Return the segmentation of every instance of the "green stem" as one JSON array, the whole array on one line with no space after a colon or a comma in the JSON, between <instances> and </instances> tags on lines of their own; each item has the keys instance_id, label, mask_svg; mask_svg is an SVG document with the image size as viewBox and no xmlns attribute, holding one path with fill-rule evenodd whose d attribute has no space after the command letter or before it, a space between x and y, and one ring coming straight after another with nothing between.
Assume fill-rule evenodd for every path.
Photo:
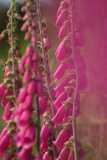
<instances>
[{"instance_id":1,"label":"green stem","mask_svg":"<svg viewBox=\"0 0 107 160\"><path fill-rule=\"evenodd\" d=\"M74 0L72 0L71 6L72 5L70 8L70 12L71 16L70 18L72 18L71 29L72 34L71 32L72 40L71 38L72 43L71 41L72 46L72 50L74 62L74 64L76 72L76 86L74 92L73 106L72 121L73 136L74 153L74 157L76 157L73 159L78 160L78 156L77 141L77 136L76 121L76 110L77 104L76 104L78 93L78 80L79 82L78 73L78 67L76 62L75 61L75 53L76 49L75 51L74 40L74 35L75 37L74 33L75 35L74 26L75 28L74 23L75 23L74 20L74 11L75 5L74 7L75 3L74 5Z\"/></svg>"},{"instance_id":2,"label":"green stem","mask_svg":"<svg viewBox=\"0 0 107 160\"><path fill-rule=\"evenodd\" d=\"M17 26L16 25L16 16L15 18L16 10L16 0L11 0L10 7L8 12L9 22L7 28L8 26L8 35L10 39L9 38L10 49L9 54L9 58L12 58L12 72L14 76L13 80L12 78L13 88L13 93L16 97L16 83L15 76L16 72L15 63L15 57L16 43L16 34L15 34Z\"/></svg>"}]
</instances>

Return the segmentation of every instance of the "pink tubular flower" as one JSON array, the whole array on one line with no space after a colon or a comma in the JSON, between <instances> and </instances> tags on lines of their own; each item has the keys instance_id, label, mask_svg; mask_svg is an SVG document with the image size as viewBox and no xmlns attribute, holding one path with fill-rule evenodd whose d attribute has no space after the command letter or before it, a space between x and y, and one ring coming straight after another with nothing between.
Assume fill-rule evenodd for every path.
<instances>
[{"instance_id":1,"label":"pink tubular flower","mask_svg":"<svg viewBox=\"0 0 107 160\"><path fill-rule=\"evenodd\" d=\"M32 147L35 143L35 135L36 137L35 126L33 125L29 126L28 125L28 129L27 127L26 132L23 138L23 147L26 149L28 149Z\"/></svg>"},{"instance_id":2,"label":"pink tubular flower","mask_svg":"<svg viewBox=\"0 0 107 160\"><path fill-rule=\"evenodd\" d=\"M74 157L74 152L71 150L69 154L68 160L75 160Z\"/></svg>"},{"instance_id":3,"label":"pink tubular flower","mask_svg":"<svg viewBox=\"0 0 107 160\"><path fill-rule=\"evenodd\" d=\"M27 95L27 90L24 86L24 88L21 88L20 91L18 98L18 102L24 102Z\"/></svg>"},{"instance_id":4,"label":"pink tubular flower","mask_svg":"<svg viewBox=\"0 0 107 160\"><path fill-rule=\"evenodd\" d=\"M68 74L66 77L65 79L64 77L64 79L59 82L61 83L57 83L59 84L54 88L56 98L57 96L58 98L58 95L62 94L65 90L65 86L68 85L68 84L71 80L72 74Z\"/></svg>"},{"instance_id":5,"label":"pink tubular flower","mask_svg":"<svg viewBox=\"0 0 107 160\"><path fill-rule=\"evenodd\" d=\"M71 25L69 20L68 20L64 21L64 22L59 31L58 36L60 39L64 38L69 32L70 34L71 29Z\"/></svg>"},{"instance_id":6,"label":"pink tubular flower","mask_svg":"<svg viewBox=\"0 0 107 160\"><path fill-rule=\"evenodd\" d=\"M70 36L68 36L64 38L60 43L57 49L55 54L57 59L57 60L62 61L66 59L72 55L72 51L70 43Z\"/></svg>"},{"instance_id":7,"label":"pink tubular flower","mask_svg":"<svg viewBox=\"0 0 107 160\"><path fill-rule=\"evenodd\" d=\"M4 84L0 84L0 98L4 95L5 91L5 85Z\"/></svg>"},{"instance_id":8,"label":"pink tubular flower","mask_svg":"<svg viewBox=\"0 0 107 160\"><path fill-rule=\"evenodd\" d=\"M43 114L46 110L48 106L48 101L46 97L45 96L41 96L40 98L39 96L39 104L40 110L40 114Z\"/></svg>"},{"instance_id":9,"label":"pink tubular flower","mask_svg":"<svg viewBox=\"0 0 107 160\"><path fill-rule=\"evenodd\" d=\"M65 1L61 1L60 5L57 12L57 18L63 9L67 9L69 6L69 4Z\"/></svg>"},{"instance_id":10,"label":"pink tubular flower","mask_svg":"<svg viewBox=\"0 0 107 160\"><path fill-rule=\"evenodd\" d=\"M31 116L32 113L29 111L26 110L21 113L19 122L21 126L28 124L30 120Z\"/></svg>"},{"instance_id":11,"label":"pink tubular flower","mask_svg":"<svg viewBox=\"0 0 107 160\"><path fill-rule=\"evenodd\" d=\"M4 110L3 116L2 117L4 121L6 121L10 120L12 112L12 105L8 102L5 107Z\"/></svg>"},{"instance_id":12,"label":"pink tubular flower","mask_svg":"<svg viewBox=\"0 0 107 160\"><path fill-rule=\"evenodd\" d=\"M53 160L53 159L50 153L49 152L45 152L45 154L43 156L43 160Z\"/></svg>"},{"instance_id":13,"label":"pink tubular flower","mask_svg":"<svg viewBox=\"0 0 107 160\"><path fill-rule=\"evenodd\" d=\"M29 96L26 96L26 98L24 102L24 108L26 109L27 108L32 109L32 101L33 99L31 95L27 95Z\"/></svg>"},{"instance_id":14,"label":"pink tubular flower","mask_svg":"<svg viewBox=\"0 0 107 160\"><path fill-rule=\"evenodd\" d=\"M31 149L32 148L28 149L22 149L17 155L17 157L21 160L32 160Z\"/></svg>"},{"instance_id":15,"label":"pink tubular flower","mask_svg":"<svg viewBox=\"0 0 107 160\"><path fill-rule=\"evenodd\" d=\"M55 115L52 119L53 124L57 125L62 123L66 121L64 120L67 120L71 113L72 116L72 105L64 106L62 105L57 111Z\"/></svg>"},{"instance_id":16,"label":"pink tubular flower","mask_svg":"<svg viewBox=\"0 0 107 160\"><path fill-rule=\"evenodd\" d=\"M63 9L63 11L62 9L58 17L57 18L56 25L60 27L63 23L68 17L68 13L67 9Z\"/></svg>"},{"instance_id":17,"label":"pink tubular flower","mask_svg":"<svg viewBox=\"0 0 107 160\"><path fill-rule=\"evenodd\" d=\"M54 102L54 105L57 110L61 107L62 103L66 100L67 96L68 95L64 92L63 92L58 95L56 96L58 96Z\"/></svg>"},{"instance_id":18,"label":"pink tubular flower","mask_svg":"<svg viewBox=\"0 0 107 160\"><path fill-rule=\"evenodd\" d=\"M6 150L10 145L11 141L11 137L8 130L7 129L3 130L3 131L0 137L0 155L4 154ZM4 133L4 134L3 135L3 133Z\"/></svg>"},{"instance_id":19,"label":"pink tubular flower","mask_svg":"<svg viewBox=\"0 0 107 160\"><path fill-rule=\"evenodd\" d=\"M40 154L38 155L36 155L34 160L42 160L42 155Z\"/></svg>"},{"instance_id":20,"label":"pink tubular flower","mask_svg":"<svg viewBox=\"0 0 107 160\"><path fill-rule=\"evenodd\" d=\"M49 137L52 133L52 132L51 128L48 123L45 123L42 127L40 135L41 143L43 142L47 142Z\"/></svg>"},{"instance_id":21,"label":"pink tubular flower","mask_svg":"<svg viewBox=\"0 0 107 160\"><path fill-rule=\"evenodd\" d=\"M72 60L70 64L69 62L62 63L59 65L55 73L54 72L54 77L58 80L60 80L62 77L63 79L63 77L66 72L70 72L73 67L72 62Z\"/></svg>"},{"instance_id":22,"label":"pink tubular flower","mask_svg":"<svg viewBox=\"0 0 107 160\"><path fill-rule=\"evenodd\" d=\"M60 150L64 147L64 143L71 137L72 133L72 127L70 125L61 130L57 137L55 141L53 142L55 146L56 146L59 151L62 151Z\"/></svg>"},{"instance_id":23,"label":"pink tubular flower","mask_svg":"<svg viewBox=\"0 0 107 160\"><path fill-rule=\"evenodd\" d=\"M61 151L57 159L58 160L68 160L69 155L70 153L70 149L66 146L64 146L64 147ZM72 160L72 159L71 158L71 160Z\"/></svg>"},{"instance_id":24,"label":"pink tubular flower","mask_svg":"<svg viewBox=\"0 0 107 160\"><path fill-rule=\"evenodd\" d=\"M28 94L34 94L37 89L37 82L33 80L28 84L28 86L27 90Z\"/></svg>"},{"instance_id":25,"label":"pink tubular flower","mask_svg":"<svg viewBox=\"0 0 107 160\"><path fill-rule=\"evenodd\" d=\"M26 70L24 74L23 81L24 83L28 83L31 79L30 74L31 74L30 70Z\"/></svg>"}]
</instances>

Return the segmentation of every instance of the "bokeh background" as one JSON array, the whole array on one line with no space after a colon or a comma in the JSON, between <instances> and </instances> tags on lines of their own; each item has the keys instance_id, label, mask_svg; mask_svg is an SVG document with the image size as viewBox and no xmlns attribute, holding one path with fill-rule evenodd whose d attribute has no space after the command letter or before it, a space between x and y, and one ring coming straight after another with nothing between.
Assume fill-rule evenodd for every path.
<instances>
[{"instance_id":1,"label":"bokeh background","mask_svg":"<svg viewBox=\"0 0 107 160\"><path fill-rule=\"evenodd\" d=\"M83 46L81 46L81 50L78 56L77 54L78 63L80 70L80 80L84 87L80 90L80 96L81 100L80 105L80 116L78 119L78 124L77 128L78 132L78 138L81 142L87 154L83 160L107 160L107 0L75 0L76 4L76 19L80 29L81 35L83 42ZM49 28L48 33L49 31L49 36L52 44L52 48L49 53L52 65L52 69L53 71L56 65L55 61L54 53L58 42L57 35L57 31L55 25L56 11L58 7L60 0L41 0L41 6L42 12L47 21ZM8 10L9 0L0 0L0 32L4 29L8 20L6 14L7 8ZM6 39L0 43L0 59L6 60L7 55L8 51L8 47ZM20 37L21 52L23 52L26 46L27 42L23 41L23 35L19 29L18 33ZM2 80L2 65L0 65L0 80ZM20 12L20 4L18 0L18 6ZM1 126L2 124L1 120L0 122Z\"/></svg>"}]
</instances>

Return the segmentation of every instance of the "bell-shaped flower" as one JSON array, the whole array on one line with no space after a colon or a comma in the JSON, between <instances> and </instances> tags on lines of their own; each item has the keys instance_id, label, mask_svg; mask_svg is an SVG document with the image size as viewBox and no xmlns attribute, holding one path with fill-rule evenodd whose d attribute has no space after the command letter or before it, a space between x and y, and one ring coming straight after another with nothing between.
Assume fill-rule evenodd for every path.
<instances>
[{"instance_id":1,"label":"bell-shaped flower","mask_svg":"<svg viewBox=\"0 0 107 160\"><path fill-rule=\"evenodd\" d=\"M72 51L71 44L69 36L68 36L64 38L60 43L57 49L55 54L57 59L57 60L61 61L65 61L64 60L71 57L72 53Z\"/></svg>"},{"instance_id":2,"label":"bell-shaped flower","mask_svg":"<svg viewBox=\"0 0 107 160\"><path fill-rule=\"evenodd\" d=\"M58 36L61 40L62 39L68 35L71 31L71 24L69 20L68 20L64 21L64 22L60 29L59 30Z\"/></svg>"},{"instance_id":3,"label":"bell-shaped flower","mask_svg":"<svg viewBox=\"0 0 107 160\"><path fill-rule=\"evenodd\" d=\"M53 160L53 156L52 158L53 154L52 156L49 152L45 152L43 156L43 160Z\"/></svg>"},{"instance_id":4,"label":"bell-shaped flower","mask_svg":"<svg viewBox=\"0 0 107 160\"><path fill-rule=\"evenodd\" d=\"M69 14L68 16L68 10L66 9L62 9L58 17L57 16L56 25L60 27L62 27L60 26L64 24L62 23L67 19L68 19Z\"/></svg>"},{"instance_id":5,"label":"bell-shaped flower","mask_svg":"<svg viewBox=\"0 0 107 160\"><path fill-rule=\"evenodd\" d=\"M19 103L22 102L20 103L24 102L27 95L27 91L26 87L24 87L20 89L20 92L18 97L18 101Z\"/></svg>"},{"instance_id":6,"label":"bell-shaped flower","mask_svg":"<svg viewBox=\"0 0 107 160\"><path fill-rule=\"evenodd\" d=\"M72 135L72 126L70 125L68 126L67 126L63 129L61 130L56 139L54 142L55 145L60 152L61 150L64 146L64 144L67 140L68 142L68 140Z\"/></svg>"},{"instance_id":7,"label":"bell-shaped flower","mask_svg":"<svg viewBox=\"0 0 107 160\"><path fill-rule=\"evenodd\" d=\"M66 146L64 146L64 147L61 151L57 159L55 160L68 160L69 155L70 151L70 149ZM71 158L71 160L72 160L72 159Z\"/></svg>"}]
</instances>

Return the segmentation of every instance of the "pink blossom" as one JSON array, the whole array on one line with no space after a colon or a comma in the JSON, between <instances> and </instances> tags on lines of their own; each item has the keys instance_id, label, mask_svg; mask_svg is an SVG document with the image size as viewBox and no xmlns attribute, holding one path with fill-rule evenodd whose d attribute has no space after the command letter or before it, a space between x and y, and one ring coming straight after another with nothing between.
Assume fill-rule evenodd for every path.
<instances>
[{"instance_id":1,"label":"pink blossom","mask_svg":"<svg viewBox=\"0 0 107 160\"><path fill-rule=\"evenodd\" d=\"M67 121L70 115L71 117L72 113L72 105L70 104L65 104L65 106L63 105L60 107L59 108L53 118L52 117L52 122L56 125L58 125L62 123Z\"/></svg>"},{"instance_id":2,"label":"pink blossom","mask_svg":"<svg viewBox=\"0 0 107 160\"><path fill-rule=\"evenodd\" d=\"M17 155L17 157L21 160L32 160L31 152L31 148L29 149L25 149L23 148Z\"/></svg>"},{"instance_id":3,"label":"pink blossom","mask_svg":"<svg viewBox=\"0 0 107 160\"><path fill-rule=\"evenodd\" d=\"M4 84L0 84L0 98L4 95L5 91L5 85Z\"/></svg>"},{"instance_id":4,"label":"pink blossom","mask_svg":"<svg viewBox=\"0 0 107 160\"><path fill-rule=\"evenodd\" d=\"M31 74L30 70L26 70L24 74L23 81L24 83L28 83L31 79Z\"/></svg>"},{"instance_id":5,"label":"pink blossom","mask_svg":"<svg viewBox=\"0 0 107 160\"><path fill-rule=\"evenodd\" d=\"M40 114L43 114L46 110L48 106L48 101L46 97L44 96L45 97L42 96L40 97L39 98L39 102Z\"/></svg>"},{"instance_id":6,"label":"pink blossom","mask_svg":"<svg viewBox=\"0 0 107 160\"><path fill-rule=\"evenodd\" d=\"M52 156L49 152L45 152L45 154L43 156L43 160L53 160Z\"/></svg>"},{"instance_id":7,"label":"pink blossom","mask_svg":"<svg viewBox=\"0 0 107 160\"><path fill-rule=\"evenodd\" d=\"M28 94L34 94L37 89L37 82L33 80L28 84L28 86L27 90Z\"/></svg>"},{"instance_id":8,"label":"pink blossom","mask_svg":"<svg viewBox=\"0 0 107 160\"><path fill-rule=\"evenodd\" d=\"M68 160L75 160L74 157L74 152L71 150L69 154Z\"/></svg>"},{"instance_id":9,"label":"pink blossom","mask_svg":"<svg viewBox=\"0 0 107 160\"><path fill-rule=\"evenodd\" d=\"M27 95L27 91L26 87L24 87L20 89L20 92L18 98L18 102L24 102Z\"/></svg>"},{"instance_id":10,"label":"pink blossom","mask_svg":"<svg viewBox=\"0 0 107 160\"><path fill-rule=\"evenodd\" d=\"M57 96L56 100L54 101L54 105L56 109L60 109L59 108L62 104L65 99L66 101L67 95L65 92L63 92L58 95Z\"/></svg>"},{"instance_id":11,"label":"pink blossom","mask_svg":"<svg viewBox=\"0 0 107 160\"><path fill-rule=\"evenodd\" d=\"M33 98L32 95L28 95L28 97L27 95L24 103L25 107L26 108L32 109L32 102Z\"/></svg>"},{"instance_id":12,"label":"pink blossom","mask_svg":"<svg viewBox=\"0 0 107 160\"><path fill-rule=\"evenodd\" d=\"M42 126L40 135L41 143L43 142L47 142L49 137L50 136L52 132L51 128L48 123L46 123Z\"/></svg>"},{"instance_id":13,"label":"pink blossom","mask_svg":"<svg viewBox=\"0 0 107 160\"><path fill-rule=\"evenodd\" d=\"M2 115L3 120L8 121L6 120L10 120L12 112L12 105L8 102L5 107L4 110L3 117Z\"/></svg>"},{"instance_id":14,"label":"pink blossom","mask_svg":"<svg viewBox=\"0 0 107 160\"><path fill-rule=\"evenodd\" d=\"M54 142L55 145L59 151L64 147L64 143L72 136L72 127L70 126L69 126L65 127L65 128L61 130L56 139Z\"/></svg>"},{"instance_id":15,"label":"pink blossom","mask_svg":"<svg viewBox=\"0 0 107 160\"><path fill-rule=\"evenodd\" d=\"M27 127L23 138L23 146L25 149L29 149L29 148L33 147L33 146L35 143L35 139L36 133L35 135L36 131L36 130L34 126L33 125L29 126L28 125L28 129Z\"/></svg>"},{"instance_id":16,"label":"pink blossom","mask_svg":"<svg viewBox=\"0 0 107 160\"><path fill-rule=\"evenodd\" d=\"M60 43L57 49L55 54L57 59L60 61L62 61L66 59L72 55L72 50L70 46L70 42L69 37L67 37L63 39Z\"/></svg>"},{"instance_id":17,"label":"pink blossom","mask_svg":"<svg viewBox=\"0 0 107 160\"><path fill-rule=\"evenodd\" d=\"M61 10L61 11L58 17L57 16L56 25L60 27L62 27L60 26L64 24L63 23L68 17L68 10L66 9L65 9Z\"/></svg>"},{"instance_id":18,"label":"pink blossom","mask_svg":"<svg viewBox=\"0 0 107 160\"><path fill-rule=\"evenodd\" d=\"M65 109L62 105L57 111L55 115L52 119L52 122L57 125L57 124L61 124L63 122L66 112L66 107Z\"/></svg>"},{"instance_id":19,"label":"pink blossom","mask_svg":"<svg viewBox=\"0 0 107 160\"><path fill-rule=\"evenodd\" d=\"M4 136L3 134L1 138L0 136L0 154L1 154L5 153L5 150L9 147L10 143L11 137L8 131L5 131Z\"/></svg>"},{"instance_id":20,"label":"pink blossom","mask_svg":"<svg viewBox=\"0 0 107 160\"><path fill-rule=\"evenodd\" d=\"M66 146L64 146L64 147L61 151L57 159L58 160L68 160L69 155L70 151L70 149Z\"/></svg>"},{"instance_id":21,"label":"pink blossom","mask_svg":"<svg viewBox=\"0 0 107 160\"><path fill-rule=\"evenodd\" d=\"M19 118L20 118L19 121L20 125L24 125L28 124L32 114L30 111L24 110L26 111L23 111Z\"/></svg>"},{"instance_id":22,"label":"pink blossom","mask_svg":"<svg viewBox=\"0 0 107 160\"><path fill-rule=\"evenodd\" d=\"M62 78L63 78L65 72L70 72L70 71L73 67L72 63L66 62L64 63L60 63L60 64L57 69L55 73L54 72L54 77L58 80Z\"/></svg>"},{"instance_id":23,"label":"pink blossom","mask_svg":"<svg viewBox=\"0 0 107 160\"><path fill-rule=\"evenodd\" d=\"M63 9L68 9L69 5L66 1L61 1L60 5L57 12L57 18Z\"/></svg>"},{"instance_id":24,"label":"pink blossom","mask_svg":"<svg viewBox=\"0 0 107 160\"><path fill-rule=\"evenodd\" d=\"M65 88L69 83L71 80L72 75L70 74L65 76L67 77L65 78L64 79L60 81L60 84L59 82L55 88L54 87L55 95L57 98L61 93L62 95L62 91L63 93L66 89Z\"/></svg>"},{"instance_id":25,"label":"pink blossom","mask_svg":"<svg viewBox=\"0 0 107 160\"><path fill-rule=\"evenodd\" d=\"M59 31L58 36L61 40L62 39L66 36L69 35L67 34L71 32L71 24L69 20L68 20L64 21L64 22Z\"/></svg>"}]
</instances>

